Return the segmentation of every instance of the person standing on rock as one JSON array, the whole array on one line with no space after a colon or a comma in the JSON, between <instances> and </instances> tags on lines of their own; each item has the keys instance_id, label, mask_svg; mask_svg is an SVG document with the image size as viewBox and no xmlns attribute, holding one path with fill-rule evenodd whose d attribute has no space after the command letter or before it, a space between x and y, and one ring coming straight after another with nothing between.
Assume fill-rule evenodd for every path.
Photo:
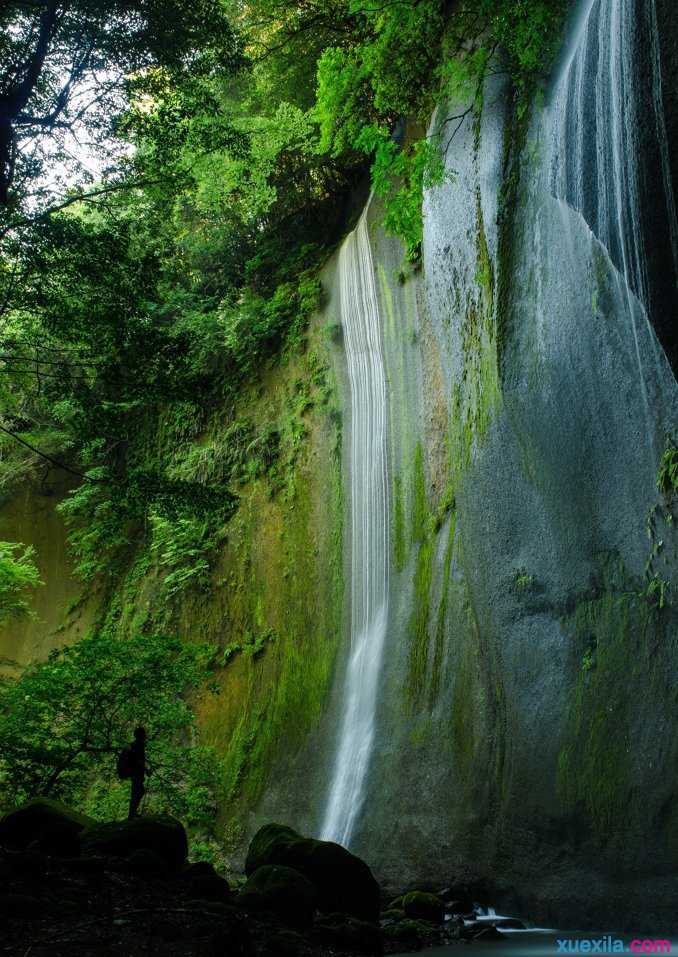
<instances>
[{"instance_id":1,"label":"person standing on rock","mask_svg":"<svg viewBox=\"0 0 678 957\"><path fill-rule=\"evenodd\" d=\"M118 774L121 779L131 779L130 801L128 819L132 819L138 815L138 809L145 792L144 782L147 773L145 748L146 744L146 732L144 727L138 726L134 732L134 741L120 752L118 759Z\"/></svg>"}]
</instances>

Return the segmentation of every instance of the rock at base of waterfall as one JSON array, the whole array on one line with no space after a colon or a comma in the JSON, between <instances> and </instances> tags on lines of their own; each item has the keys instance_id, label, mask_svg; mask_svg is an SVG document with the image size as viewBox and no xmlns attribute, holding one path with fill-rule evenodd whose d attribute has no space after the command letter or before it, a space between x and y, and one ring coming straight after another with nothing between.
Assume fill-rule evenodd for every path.
<instances>
[{"instance_id":1,"label":"rock at base of waterfall","mask_svg":"<svg viewBox=\"0 0 678 957\"><path fill-rule=\"evenodd\" d=\"M281 865L293 868L303 874L315 886L318 897L318 907L320 911L345 913L362 920L377 921L380 910L380 888L367 864L341 846L334 843L303 837L289 827L276 824L263 826L252 839L245 864L245 872L249 875L263 865Z\"/></svg>"},{"instance_id":2,"label":"rock at base of waterfall","mask_svg":"<svg viewBox=\"0 0 678 957\"><path fill-rule=\"evenodd\" d=\"M184 826L177 819L164 815L149 815L135 818L131 820L95 824L83 831L79 838L83 855L128 858L135 852L142 850L157 854L167 868L180 869L186 861L188 853L188 842Z\"/></svg>"},{"instance_id":3,"label":"rock at base of waterfall","mask_svg":"<svg viewBox=\"0 0 678 957\"><path fill-rule=\"evenodd\" d=\"M445 909L444 903L438 895L420 891L414 891L404 895L402 899L402 908L408 918L440 924L444 921Z\"/></svg>"},{"instance_id":4,"label":"rock at base of waterfall","mask_svg":"<svg viewBox=\"0 0 678 957\"><path fill-rule=\"evenodd\" d=\"M397 944L407 948L418 949L427 945L432 945L439 942L439 928L435 925L422 921L407 918L403 920L387 924L382 927L382 935L385 944Z\"/></svg>"},{"instance_id":5,"label":"rock at base of waterfall","mask_svg":"<svg viewBox=\"0 0 678 957\"><path fill-rule=\"evenodd\" d=\"M495 926L487 926L472 936L473 941L483 942L498 941L505 941L506 937Z\"/></svg>"},{"instance_id":6,"label":"rock at base of waterfall","mask_svg":"<svg viewBox=\"0 0 678 957\"><path fill-rule=\"evenodd\" d=\"M96 823L92 819L69 808L57 801L44 798L38 798L30 801L4 815L0 820L0 845L17 850L24 849L32 844L49 853L67 855L77 854L79 849L79 836L84 829Z\"/></svg>"},{"instance_id":7,"label":"rock at base of waterfall","mask_svg":"<svg viewBox=\"0 0 678 957\"><path fill-rule=\"evenodd\" d=\"M283 923L293 928L302 929L308 928L312 924L316 906L316 891L310 881L300 872L287 866L264 865L254 871L237 897L236 904L249 912L267 912L273 914Z\"/></svg>"},{"instance_id":8,"label":"rock at base of waterfall","mask_svg":"<svg viewBox=\"0 0 678 957\"><path fill-rule=\"evenodd\" d=\"M313 935L315 941L336 950L352 953L371 955L381 955L383 951L381 931L377 925L340 914L328 914L319 919L316 923Z\"/></svg>"}]
</instances>

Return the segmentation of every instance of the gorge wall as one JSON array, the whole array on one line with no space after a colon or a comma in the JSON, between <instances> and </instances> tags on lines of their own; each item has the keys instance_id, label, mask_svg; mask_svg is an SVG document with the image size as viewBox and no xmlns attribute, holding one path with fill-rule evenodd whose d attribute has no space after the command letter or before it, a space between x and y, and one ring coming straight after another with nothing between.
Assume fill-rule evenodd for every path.
<instances>
[{"instance_id":1,"label":"gorge wall","mask_svg":"<svg viewBox=\"0 0 678 957\"><path fill-rule=\"evenodd\" d=\"M388 610L372 703L369 755L349 843L393 887L414 878L444 881L466 871L491 880L496 901L550 924L674 927L678 855L676 707L677 545L672 487L656 483L678 429L675 225L673 190L677 185L675 8L657 0L588 0L576 12L549 90L527 112L500 73L487 81L481 101L439 109L431 124L441 135L448 176L424 195L423 268L403 270L402 249L382 230L380 203L370 199L365 217L385 378L388 544ZM227 756L222 817L224 836L236 854L257 825L272 818L318 834L326 814L344 726L356 513L356 421L346 360L346 277L337 253L322 272L327 304L313 322L306 351L282 364L240 400L242 413L255 421L276 421L290 449L282 486L256 476L240 489L241 503L214 572L211 592L162 605L162 572L150 563L134 566L112 595L101 596L99 615L125 630L175 622L188 636L253 646L257 653L227 655L219 680L222 692L200 706L202 734ZM353 308L364 308L367 279L354 275Z\"/></svg>"}]
</instances>

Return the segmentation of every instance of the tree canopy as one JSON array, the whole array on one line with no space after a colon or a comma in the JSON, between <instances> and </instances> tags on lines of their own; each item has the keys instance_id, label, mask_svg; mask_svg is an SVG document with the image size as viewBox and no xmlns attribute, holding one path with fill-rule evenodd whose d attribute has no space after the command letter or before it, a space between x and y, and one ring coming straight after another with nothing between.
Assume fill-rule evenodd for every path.
<instances>
[{"instance_id":1,"label":"tree canopy","mask_svg":"<svg viewBox=\"0 0 678 957\"><path fill-rule=\"evenodd\" d=\"M236 66L239 59L238 42L219 0L10 0L0 7L0 206L19 201L23 193L32 193L35 182L44 172L45 164L78 165L80 178L88 172L73 153L83 152L83 141L90 144L92 160L97 146L103 162L111 148L117 120L128 96L151 95L158 82L193 82Z\"/></svg>"}]
</instances>

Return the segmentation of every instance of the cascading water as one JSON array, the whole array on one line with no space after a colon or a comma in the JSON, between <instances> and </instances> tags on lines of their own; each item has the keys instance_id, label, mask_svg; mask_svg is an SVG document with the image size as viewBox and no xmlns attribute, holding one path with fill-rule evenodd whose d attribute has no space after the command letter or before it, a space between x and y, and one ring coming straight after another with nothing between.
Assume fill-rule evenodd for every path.
<instances>
[{"instance_id":1,"label":"cascading water","mask_svg":"<svg viewBox=\"0 0 678 957\"><path fill-rule=\"evenodd\" d=\"M379 308L366 217L364 213L356 228L345 240L339 256L340 304L350 385L351 407L350 481L351 489L351 646L345 681L339 742L321 833L322 838L348 846L363 802L366 778L373 741L378 683L387 621L389 562L389 502L387 476L387 419L386 380L382 352Z\"/></svg>"},{"instance_id":2,"label":"cascading water","mask_svg":"<svg viewBox=\"0 0 678 957\"><path fill-rule=\"evenodd\" d=\"M546 119L550 129L550 184L553 194L580 213L643 305L649 304L640 195L640 165L643 155L641 112L651 103L654 114L654 129L660 151L674 262L678 267L678 243L674 201L669 168L667 135L663 115L658 35L654 0L586 0L579 25L557 81ZM649 99L639 72L641 33L638 26L644 13L648 21L646 33L650 46L648 61L652 90Z\"/></svg>"},{"instance_id":3,"label":"cascading water","mask_svg":"<svg viewBox=\"0 0 678 957\"><path fill-rule=\"evenodd\" d=\"M572 346L572 361L579 365L585 382L598 357L575 351L576 336L596 336L595 323L606 317L613 319L624 344L613 354L627 365L627 379L638 387L647 468L656 468L657 442L662 441L657 428L657 410L664 403L667 359L649 319L667 325L666 307L655 299L657 274L646 247L650 241L671 244L666 268L678 271L678 244L663 112L655 0L582 0L577 24L556 75L546 107L536 113L533 134L540 161L530 172L524 220L532 219L518 267L521 276L532 275L533 288L526 284L518 295L522 316L534 313L536 341L545 364L540 372L542 385L558 373L547 357L556 314L563 332L568 328ZM646 177L649 140L658 157L655 208L649 207ZM654 234L654 222L660 206L667 231L665 240ZM591 379L592 396L599 389Z\"/></svg>"}]
</instances>

